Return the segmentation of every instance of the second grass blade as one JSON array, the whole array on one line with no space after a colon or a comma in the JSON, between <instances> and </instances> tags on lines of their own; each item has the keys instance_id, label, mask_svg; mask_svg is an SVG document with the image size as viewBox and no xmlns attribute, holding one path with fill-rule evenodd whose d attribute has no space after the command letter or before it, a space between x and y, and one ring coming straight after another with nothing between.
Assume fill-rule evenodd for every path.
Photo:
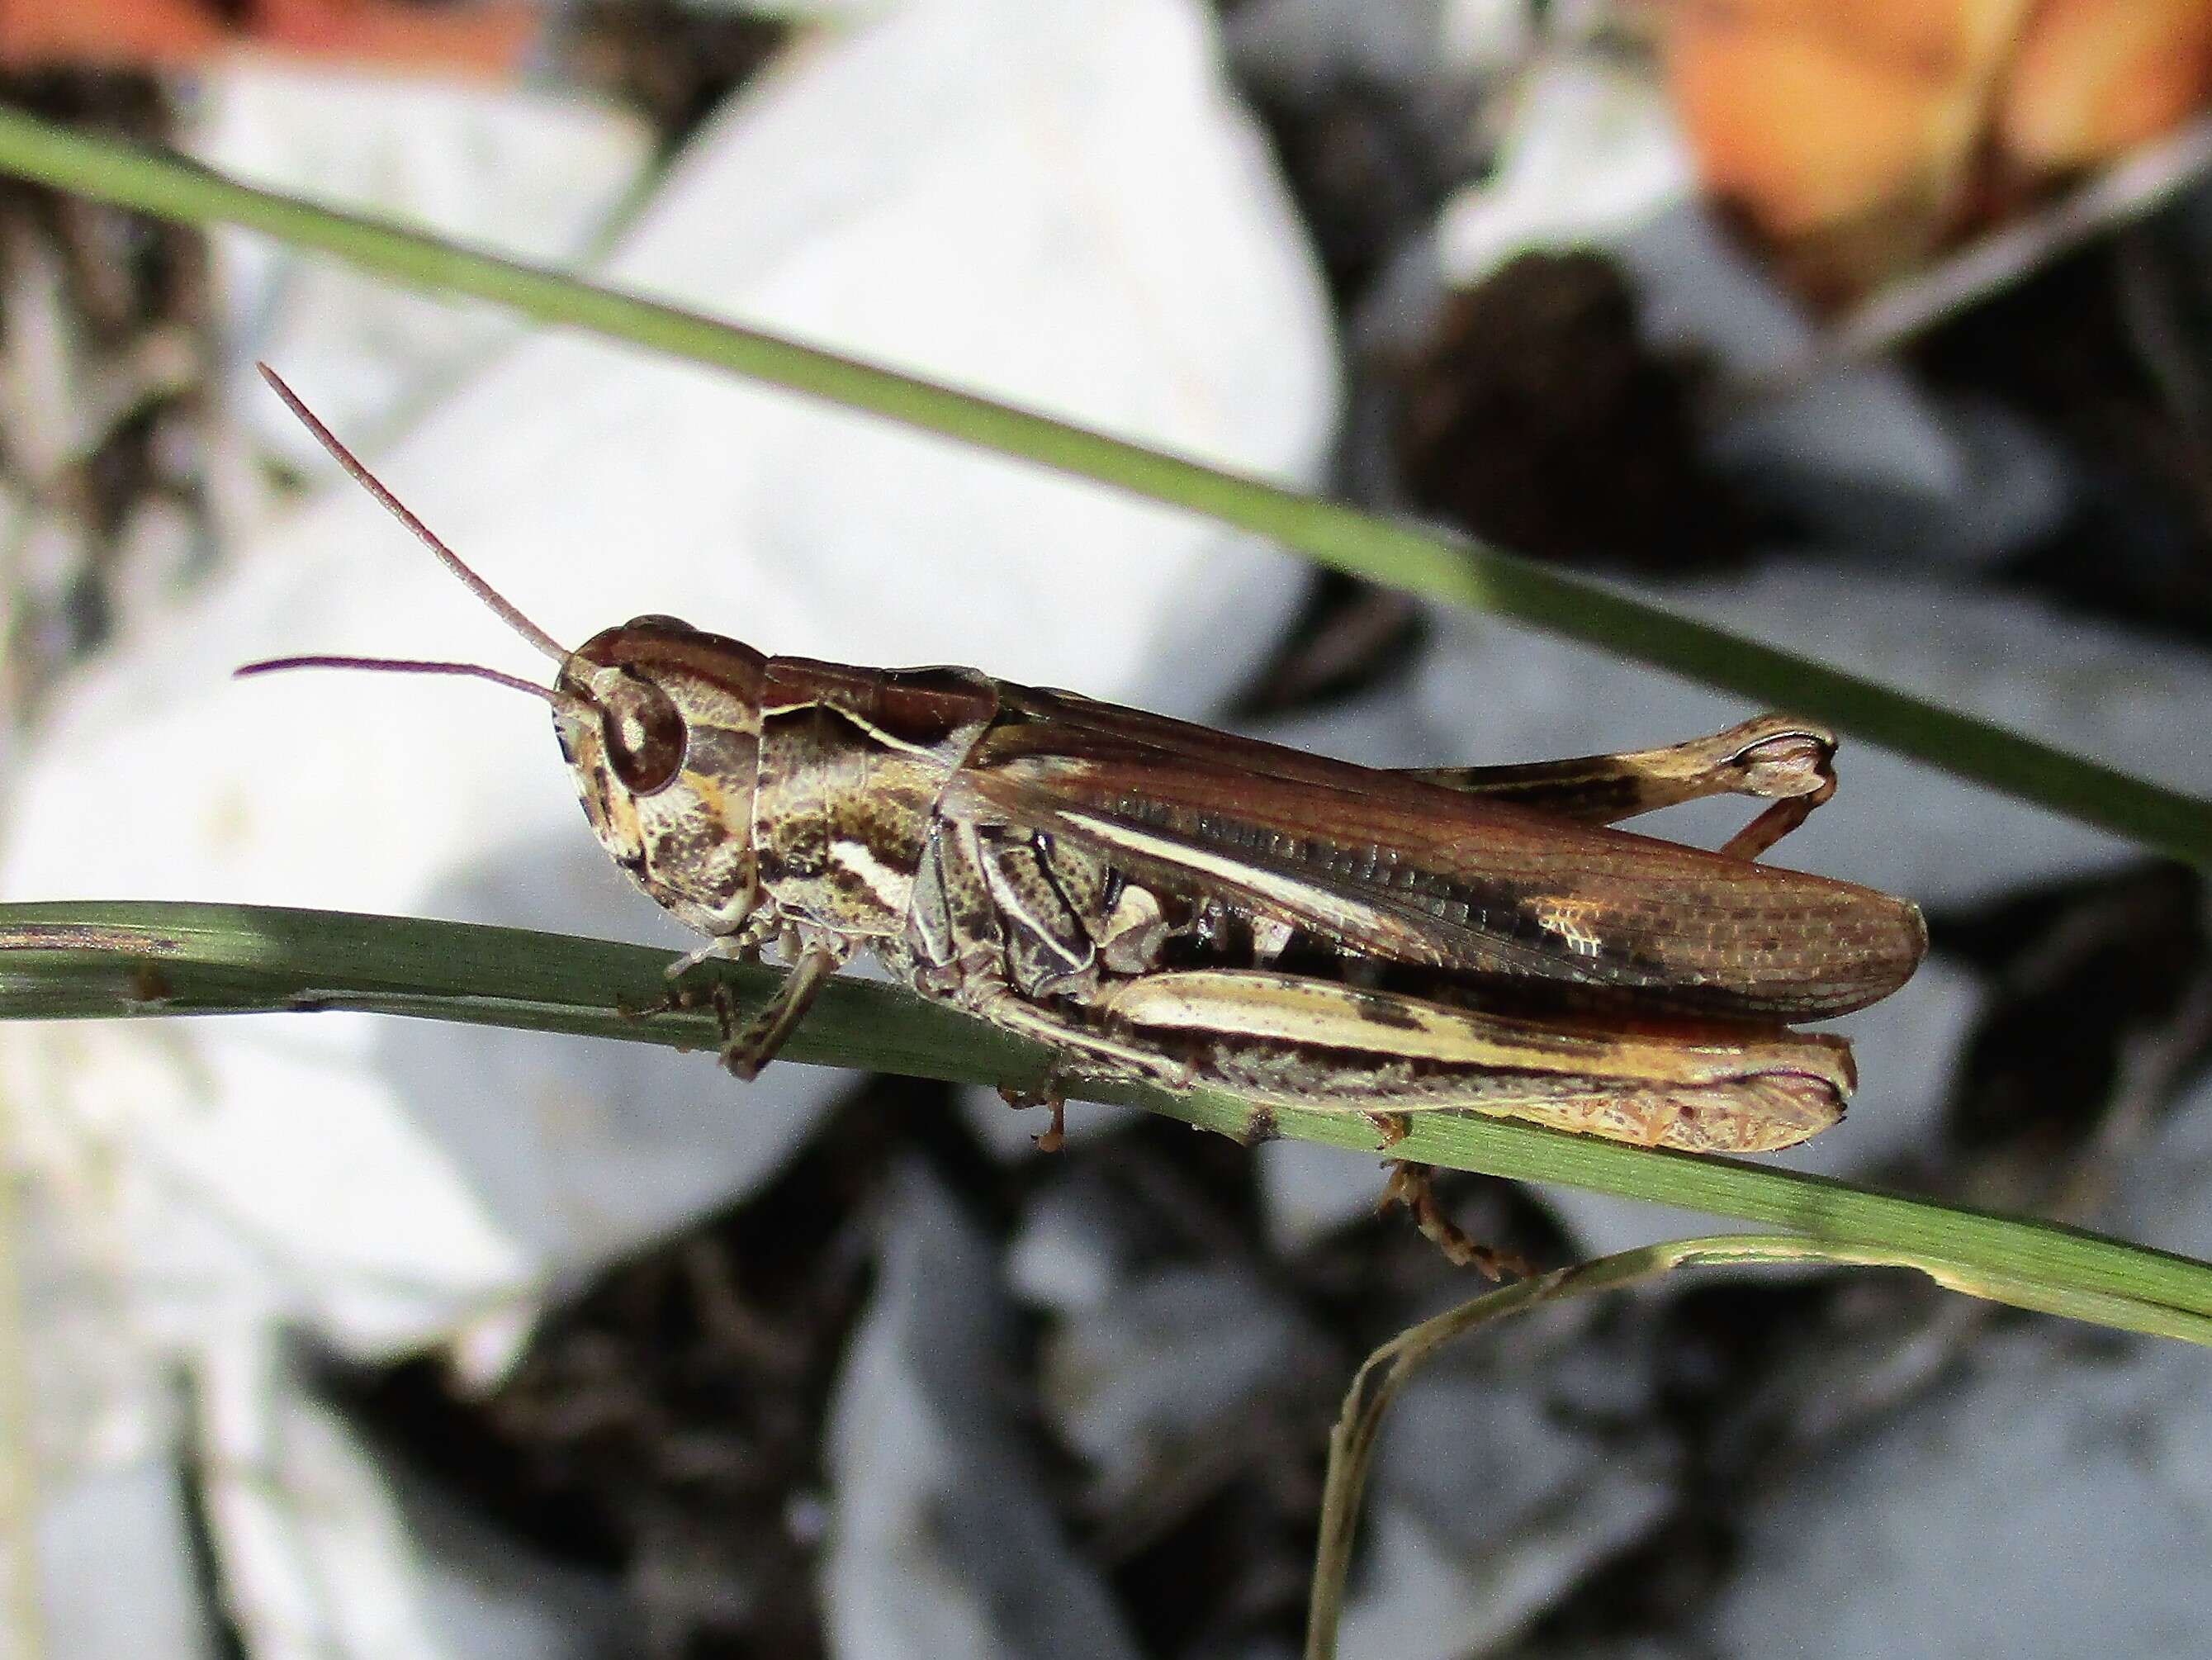
<instances>
[{"instance_id":1,"label":"second grass blade","mask_svg":"<svg viewBox=\"0 0 2212 1660\"><path fill-rule=\"evenodd\" d=\"M1397 523L805 345L301 200L242 185L176 155L88 135L0 107L0 170L175 221L238 224L410 284L485 298L549 323L582 327L1072 473L1237 525L1356 575L1524 621L1837 727L2212 870L2212 804L1815 661L1695 621L1615 590L1434 529Z\"/></svg>"}]
</instances>

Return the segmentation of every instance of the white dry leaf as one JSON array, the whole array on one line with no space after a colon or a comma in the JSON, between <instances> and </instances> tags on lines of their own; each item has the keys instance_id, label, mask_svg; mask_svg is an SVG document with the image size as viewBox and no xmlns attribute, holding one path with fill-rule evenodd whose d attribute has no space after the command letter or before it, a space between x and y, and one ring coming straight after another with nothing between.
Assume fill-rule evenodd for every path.
<instances>
[{"instance_id":1,"label":"white dry leaf","mask_svg":"<svg viewBox=\"0 0 2212 1660\"><path fill-rule=\"evenodd\" d=\"M1290 1389L1286 1380L1323 1374L1331 1362L1330 1347L1291 1304L1247 1272L1227 1267L1177 1265L1131 1277L1093 1305L1068 1310L1050 1324L1038 1345L1039 1408L1061 1441L1084 1461L1096 1510L1125 1515L1210 1488L1252 1456L1272 1400Z\"/></svg>"},{"instance_id":2,"label":"white dry leaf","mask_svg":"<svg viewBox=\"0 0 2212 1660\"><path fill-rule=\"evenodd\" d=\"M1255 1149L1255 1167L1268 1243L1277 1253L1287 1256L1299 1252L1334 1231L1375 1215L1386 1183L1386 1167L1379 1152L1370 1158L1313 1142L1281 1138Z\"/></svg>"},{"instance_id":3,"label":"white dry leaf","mask_svg":"<svg viewBox=\"0 0 2212 1660\"><path fill-rule=\"evenodd\" d=\"M1550 16L1532 0L1440 0L1436 33L1438 59L1447 69L1474 76L1488 76L1508 73L1525 64L1537 47Z\"/></svg>"},{"instance_id":4,"label":"white dry leaf","mask_svg":"<svg viewBox=\"0 0 2212 1660\"><path fill-rule=\"evenodd\" d=\"M1573 52L1534 64L1518 88L1495 172L1455 195L1439 215L1435 250L1443 282L1451 289L1470 288L1522 252L1571 250L1610 244L1695 195L1694 166L1664 92L1651 75L1590 53Z\"/></svg>"},{"instance_id":5,"label":"white dry leaf","mask_svg":"<svg viewBox=\"0 0 2212 1660\"><path fill-rule=\"evenodd\" d=\"M1311 481L1334 421L1334 354L1321 285L1255 130L1218 81L1208 18L1194 0L945 0L797 52L703 131L604 269L608 280L1278 479ZM636 1244L763 1179L846 1078L782 1064L742 1090L704 1059L630 1046L335 1014L246 1020L11 1028L0 1034L0 1091L46 1129L38 1170L108 1171L76 1189L106 1249L100 1292L130 1306L116 1341L178 1354L208 1323L301 1322L356 1354L416 1346ZM371 460L422 515L552 633L571 642L636 613L669 611L775 650L870 663L947 660L1189 711L1243 672L1297 596L1298 567L1196 519L647 355L566 334L532 337ZM233 684L237 663L297 651L460 657L547 672L371 503L352 489L327 493L256 541L172 629L91 668L64 698L15 777L0 885L7 898L137 897L283 903L489 921L684 944L679 931L618 878L586 833L540 706L482 686L334 673ZM314 404L343 393L312 364L295 382Z\"/></svg>"},{"instance_id":6,"label":"white dry leaf","mask_svg":"<svg viewBox=\"0 0 2212 1660\"><path fill-rule=\"evenodd\" d=\"M1018 1330L988 1245L934 1179L911 1165L895 1190L870 1310L852 1338L831 1399L826 1441L836 1511L821 1569L827 1646L841 1660L930 1660L952 1655L982 1660L1134 1660L1139 1652L1098 1568L1073 1549L1009 1402Z\"/></svg>"},{"instance_id":7,"label":"white dry leaf","mask_svg":"<svg viewBox=\"0 0 2212 1660\"><path fill-rule=\"evenodd\" d=\"M206 1607L193 1573L191 1527L182 1473L171 1457L162 1456L109 1464L46 1486L29 1544L37 1566L43 1631L0 1633L0 1654L34 1660L40 1653L77 1660L131 1660L158 1654L167 1660L216 1660L218 1651L215 1612Z\"/></svg>"},{"instance_id":8,"label":"white dry leaf","mask_svg":"<svg viewBox=\"0 0 2212 1660\"><path fill-rule=\"evenodd\" d=\"M1149 1227L1095 1161L1069 1160L1055 1170L1033 1194L1006 1248L1003 1272L1011 1291L1026 1304L1064 1317L1097 1308L1112 1296L1152 1242Z\"/></svg>"},{"instance_id":9,"label":"white dry leaf","mask_svg":"<svg viewBox=\"0 0 2212 1660\"><path fill-rule=\"evenodd\" d=\"M253 1660L322 1660L323 1656L377 1657L381 1660L580 1660L605 1653L626 1623L612 1585L554 1568L489 1532L418 1475L394 1468L387 1454L317 1394L279 1335L266 1329L210 1333L194 1362L198 1412L193 1468L220 1560L225 1612Z\"/></svg>"}]
</instances>

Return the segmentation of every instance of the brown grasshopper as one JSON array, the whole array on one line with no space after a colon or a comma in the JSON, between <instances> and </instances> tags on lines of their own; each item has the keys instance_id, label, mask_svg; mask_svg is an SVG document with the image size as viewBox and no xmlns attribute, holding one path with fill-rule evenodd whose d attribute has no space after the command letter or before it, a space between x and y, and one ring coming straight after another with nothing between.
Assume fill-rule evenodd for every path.
<instances>
[{"instance_id":1,"label":"brown grasshopper","mask_svg":"<svg viewBox=\"0 0 2212 1660\"><path fill-rule=\"evenodd\" d=\"M665 617L641 617L565 650L493 591L404 508L265 368L267 380L331 453L488 605L559 666L550 689L472 665L326 657L271 660L239 672L331 666L473 675L546 700L592 830L648 895L711 941L671 972L715 954L781 951L793 966L776 996L748 1020L721 1003L726 1064L747 1079L769 1061L830 976L864 948L915 991L1053 1046L1068 1074L1134 1078L1173 1089L1217 1082L1264 1104L1366 1113L1389 1143L1400 1113L1439 1109L1502 1115L1646 1145L1735 1152L1789 1146L1836 1122L1855 1079L1844 1041L1789 1027L1873 1003L1910 977L1926 946L1917 908L1878 891L1754 861L1834 791L1832 735L1811 724L1769 716L1673 748L1506 767L1382 771L954 666L886 671L777 656ZM1771 803L1717 853L1609 829L1621 818L1721 793Z\"/></svg>"}]
</instances>

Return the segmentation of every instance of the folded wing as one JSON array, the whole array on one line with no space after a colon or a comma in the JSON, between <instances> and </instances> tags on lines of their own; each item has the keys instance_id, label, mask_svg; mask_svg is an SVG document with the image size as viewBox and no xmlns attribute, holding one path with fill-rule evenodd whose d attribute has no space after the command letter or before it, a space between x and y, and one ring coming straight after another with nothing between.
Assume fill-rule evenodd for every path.
<instances>
[{"instance_id":1,"label":"folded wing","mask_svg":"<svg viewBox=\"0 0 2212 1660\"><path fill-rule=\"evenodd\" d=\"M1925 930L1916 906L1873 890L1605 828L1574 824L1431 784L1063 694L1007 686L1003 716L975 747L948 791L946 805L979 818L1086 842L1146 884L1194 897L1218 897L1364 953L1450 973L1535 979L1646 993L1669 1007L1753 1018L1807 1019L1863 1006L1901 986L1925 952Z\"/></svg>"}]
</instances>

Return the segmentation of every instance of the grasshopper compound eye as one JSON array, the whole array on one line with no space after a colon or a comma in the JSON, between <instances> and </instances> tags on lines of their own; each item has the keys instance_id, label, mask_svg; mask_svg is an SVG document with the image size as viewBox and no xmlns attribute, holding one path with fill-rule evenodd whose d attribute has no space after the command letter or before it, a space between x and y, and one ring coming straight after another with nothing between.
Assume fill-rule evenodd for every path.
<instances>
[{"instance_id":1,"label":"grasshopper compound eye","mask_svg":"<svg viewBox=\"0 0 2212 1660\"><path fill-rule=\"evenodd\" d=\"M689 741L688 725L672 701L656 684L632 669L603 670L591 689L602 708L601 723L609 764L618 781L635 795L650 795L667 787L680 772Z\"/></svg>"}]
</instances>

